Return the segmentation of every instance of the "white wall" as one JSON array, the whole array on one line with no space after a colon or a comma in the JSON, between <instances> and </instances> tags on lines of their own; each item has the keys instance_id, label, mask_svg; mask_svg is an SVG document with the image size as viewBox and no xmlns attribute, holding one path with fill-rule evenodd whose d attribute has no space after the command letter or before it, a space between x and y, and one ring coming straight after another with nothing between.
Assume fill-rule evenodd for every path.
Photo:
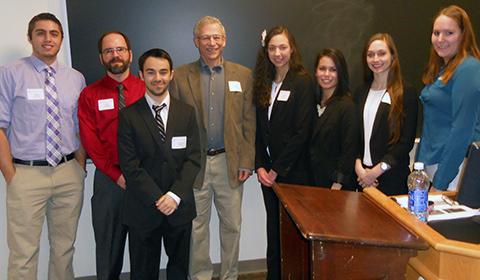
<instances>
[{"instance_id":1,"label":"white wall","mask_svg":"<svg viewBox=\"0 0 480 280\"><path fill-rule=\"evenodd\" d=\"M0 46L0 64L4 64L23 56L30 55L31 51L31 47L27 40L27 29L28 21L36 14L47 11L53 13L59 18L62 23L64 30L66 36L61 50L59 54L59 60L66 64L70 64L70 59L68 33L65 0L27 0L13 1L1 0L0 21L4 37Z\"/></svg>"},{"instance_id":2,"label":"white wall","mask_svg":"<svg viewBox=\"0 0 480 280\"><path fill-rule=\"evenodd\" d=\"M25 0L13 1L1 0L0 19L1 30L3 37L0 47L0 65L31 54L31 48L27 40L27 25L29 20L38 13L46 11L53 13L61 20L66 36L58 59L65 64L71 64L69 48L68 26L66 12L65 0ZM245 185L243 212L243 222L241 242L240 260L259 259L265 257L266 244L265 223L265 213L260 188L255 177L248 180ZM92 193L94 165L89 164L88 169L88 176L85 182L85 198L77 236L74 266L76 276L86 276L95 274L95 256L94 251L95 245L91 223L91 209L90 200ZM8 249L6 240L5 187L4 181L0 178L0 280L7 278ZM42 235L39 263L39 280L47 279L48 253L48 243L45 226ZM219 262L218 219L214 213L211 224L212 252L212 262ZM124 271L129 271L128 254L126 254ZM166 257L163 255L161 267L164 268L166 263ZM92 61L93 64L99 61Z\"/></svg>"}]
</instances>

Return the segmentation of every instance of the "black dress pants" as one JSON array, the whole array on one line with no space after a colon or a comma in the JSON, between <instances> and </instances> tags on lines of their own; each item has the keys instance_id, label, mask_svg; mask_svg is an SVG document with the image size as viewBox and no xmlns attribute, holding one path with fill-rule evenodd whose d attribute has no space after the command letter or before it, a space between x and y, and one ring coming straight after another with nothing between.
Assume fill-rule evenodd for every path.
<instances>
[{"instance_id":1,"label":"black dress pants","mask_svg":"<svg viewBox=\"0 0 480 280\"><path fill-rule=\"evenodd\" d=\"M96 258L97 280L118 280L122 269L126 238L128 230L126 226L122 224L122 214L124 193L125 191L121 188L100 170L96 169L94 179L94 193L91 200L92 210L92 218L94 233L96 244Z\"/></svg>"},{"instance_id":2,"label":"black dress pants","mask_svg":"<svg viewBox=\"0 0 480 280\"><path fill-rule=\"evenodd\" d=\"M159 276L162 242L163 241L168 258L167 269L167 280L186 280L188 276L190 241L192 227L191 222L187 224L179 226L171 226L165 218L159 227L149 228L129 227L129 245L131 269L131 280L158 280Z\"/></svg>"},{"instance_id":3,"label":"black dress pants","mask_svg":"<svg viewBox=\"0 0 480 280\"><path fill-rule=\"evenodd\" d=\"M273 188L264 186L262 185L261 187L263 195L266 212L267 232L267 280L277 280L281 279L281 273L280 260L281 256L280 245L280 234L279 211L279 201L273 189Z\"/></svg>"}]
</instances>

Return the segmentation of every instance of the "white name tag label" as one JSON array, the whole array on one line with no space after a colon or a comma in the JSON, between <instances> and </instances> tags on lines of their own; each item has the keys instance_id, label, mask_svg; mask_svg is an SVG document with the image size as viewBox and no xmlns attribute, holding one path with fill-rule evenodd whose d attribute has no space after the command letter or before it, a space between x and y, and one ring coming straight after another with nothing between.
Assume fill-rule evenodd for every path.
<instances>
[{"instance_id":1,"label":"white name tag label","mask_svg":"<svg viewBox=\"0 0 480 280\"><path fill-rule=\"evenodd\" d=\"M113 98L108 98L110 99L104 99L98 100L98 109L99 111L108 110L114 109L114 102Z\"/></svg>"},{"instance_id":2,"label":"white name tag label","mask_svg":"<svg viewBox=\"0 0 480 280\"><path fill-rule=\"evenodd\" d=\"M229 91L234 92L242 92L241 83L238 81L228 81L229 89Z\"/></svg>"},{"instance_id":3,"label":"white name tag label","mask_svg":"<svg viewBox=\"0 0 480 280\"><path fill-rule=\"evenodd\" d=\"M177 137L172 137L171 148L172 149L185 149L187 145L187 136L175 136Z\"/></svg>"},{"instance_id":4,"label":"white name tag label","mask_svg":"<svg viewBox=\"0 0 480 280\"><path fill-rule=\"evenodd\" d=\"M280 101L288 101L290 95L290 91L288 90L281 90L278 95L278 96L277 100Z\"/></svg>"},{"instance_id":5,"label":"white name tag label","mask_svg":"<svg viewBox=\"0 0 480 280\"><path fill-rule=\"evenodd\" d=\"M44 100L45 96L44 91L44 89L40 88L28 88L27 91L27 99L30 100Z\"/></svg>"}]
</instances>

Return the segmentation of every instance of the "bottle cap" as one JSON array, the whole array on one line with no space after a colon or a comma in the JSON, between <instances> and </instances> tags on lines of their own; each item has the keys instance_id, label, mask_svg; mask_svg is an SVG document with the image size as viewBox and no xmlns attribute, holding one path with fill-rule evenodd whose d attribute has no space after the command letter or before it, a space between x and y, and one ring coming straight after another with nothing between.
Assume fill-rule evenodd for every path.
<instances>
[{"instance_id":1,"label":"bottle cap","mask_svg":"<svg viewBox=\"0 0 480 280\"><path fill-rule=\"evenodd\" d=\"M424 163L422 162L415 162L414 165L414 170L424 170Z\"/></svg>"}]
</instances>

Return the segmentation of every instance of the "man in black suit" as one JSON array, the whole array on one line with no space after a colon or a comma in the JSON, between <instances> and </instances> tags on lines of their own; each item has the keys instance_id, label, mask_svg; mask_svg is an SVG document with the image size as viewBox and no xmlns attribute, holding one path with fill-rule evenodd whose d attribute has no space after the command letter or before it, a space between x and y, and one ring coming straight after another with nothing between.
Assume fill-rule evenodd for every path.
<instances>
[{"instance_id":1,"label":"man in black suit","mask_svg":"<svg viewBox=\"0 0 480 280\"><path fill-rule=\"evenodd\" d=\"M200 168L200 153L198 132L194 108L170 96L168 86L173 77L172 62L168 53L160 49L151 49L143 54L139 59L140 76L146 85L146 96L120 112L119 118L118 141L120 167L126 179L126 190L124 206L124 222L129 228L129 240L131 271L131 279L158 279L162 240L163 237L166 253L169 258L167 266L167 279L187 279L189 258L191 223L196 214L192 185Z\"/></svg>"}]
</instances>

